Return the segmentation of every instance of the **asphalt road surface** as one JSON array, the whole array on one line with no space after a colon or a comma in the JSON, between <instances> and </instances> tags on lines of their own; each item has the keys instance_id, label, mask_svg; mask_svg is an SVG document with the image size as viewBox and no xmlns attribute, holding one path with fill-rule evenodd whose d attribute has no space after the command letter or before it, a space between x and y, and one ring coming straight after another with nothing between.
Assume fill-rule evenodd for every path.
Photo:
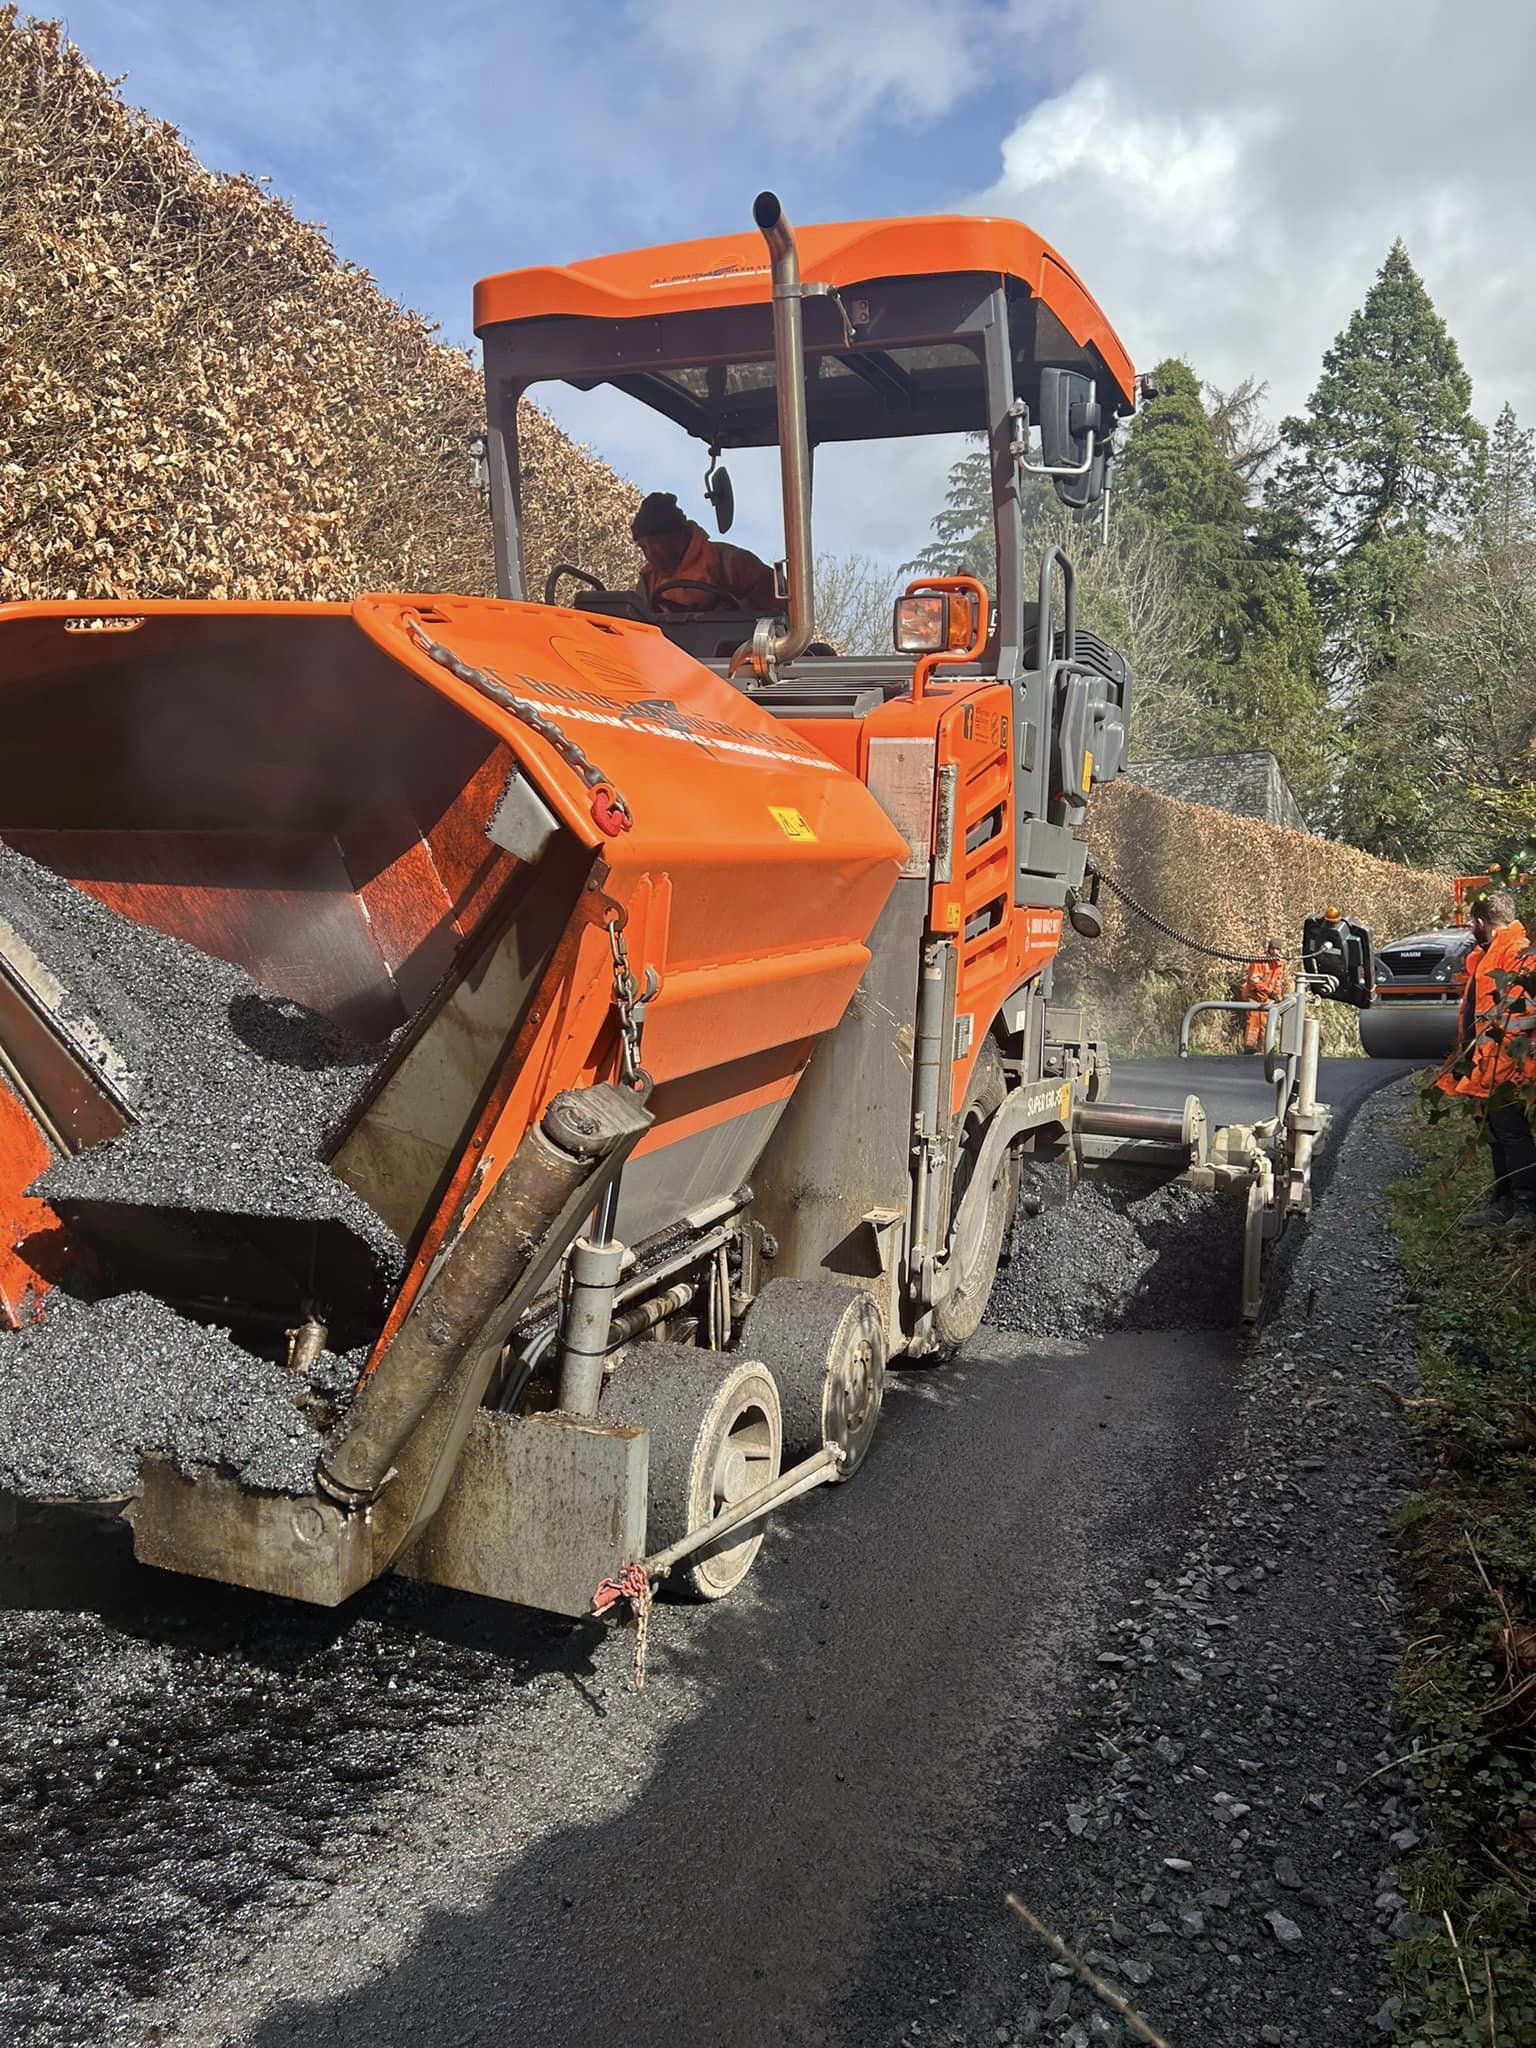
<instances>
[{"instance_id":1,"label":"asphalt road surface","mask_svg":"<svg viewBox=\"0 0 1536 2048\"><path fill-rule=\"evenodd\" d=\"M897 2042L909 2038L888 1948L907 1911L967 1886L967 1851L996 1801L1071 1738L1104 1614L1171 1560L1232 1423L1239 1336L1222 1330L1169 1330L1054 1346L986 1329L954 1365L896 1376L878 1441L855 1485L825 1490L779 1521L742 1592L717 1608L657 1610L646 1691L630 1687L631 1636L389 1583L338 1615L317 1614L152 1574L133 1565L120 1531L32 1510L0 1553L0 1900L0 2033L39 2043L351 2044L713 2044ZM1114 1096L1151 1102L1209 1090L1215 1120L1255 1113L1256 1062L1210 1058L1120 1065ZM1364 1060L1324 1063L1337 1138L1359 1100L1404 1069Z\"/></svg>"},{"instance_id":2,"label":"asphalt road surface","mask_svg":"<svg viewBox=\"0 0 1536 2048\"><path fill-rule=\"evenodd\" d=\"M1109 1093L1112 1099L1153 1107L1178 1107L1191 1092L1204 1102L1210 1127L1233 1122L1249 1122L1274 1113L1276 1089L1264 1080L1260 1058L1238 1054L1114 1061ZM1369 1093L1414 1071L1416 1062L1327 1057L1319 1062L1319 1099L1331 1106L1342 1125Z\"/></svg>"}]
</instances>

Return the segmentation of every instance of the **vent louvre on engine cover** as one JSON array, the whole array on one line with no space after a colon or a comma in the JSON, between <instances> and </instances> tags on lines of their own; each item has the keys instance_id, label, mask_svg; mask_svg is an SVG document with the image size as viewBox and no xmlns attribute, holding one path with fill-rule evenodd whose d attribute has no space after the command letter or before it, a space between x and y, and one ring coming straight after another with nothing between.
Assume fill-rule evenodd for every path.
<instances>
[{"instance_id":1,"label":"vent louvre on engine cover","mask_svg":"<svg viewBox=\"0 0 1536 2048\"><path fill-rule=\"evenodd\" d=\"M1077 627L1075 658L1078 666L1094 671L1123 690L1132 681L1129 660L1100 636L1085 628ZM1025 662L1032 667L1038 666L1038 607L1030 606L1025 609L1023 648ZM1056 629L1053 634L1053 659L1063 660L1066 654L1064 629Z\"/></svg>"}]
</instances>

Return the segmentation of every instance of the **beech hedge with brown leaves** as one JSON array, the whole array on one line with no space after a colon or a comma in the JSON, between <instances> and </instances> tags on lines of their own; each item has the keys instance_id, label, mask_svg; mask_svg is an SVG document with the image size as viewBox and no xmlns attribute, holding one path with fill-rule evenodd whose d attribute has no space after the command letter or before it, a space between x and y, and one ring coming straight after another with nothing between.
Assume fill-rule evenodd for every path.
<instances>
[{"instance_id":1,"label":"beech hedge with brown leaves","mask_svg":"<svg viewBox=\"0 0 1536 2048\"><path fill-rule=\"evenodd\" d=\"M1156 794L1129 779L1096 792L1089 810L1088 841L1101 867L1175 930L1226 951L1256 956L1273 936L1289 956L1297 955L1303 919L1332 905L1372 925L1378 944L1448 921L1451 893L1448 878L1399 866L1350 846ZM1106 890L1100 897L1105 932L1096 942L1068 935L1058 973L1057 1000L1082 1004L1124 1055L1173 1049L1183 1011L1196 1000L1231 996L1242 968L1197 955L1157 932ZM1355 1013L1340 1005L1323 1005L1325 1051L1359 1051ZM1236 1042L1232 1019L1203 1025L1200 1039L1208 1048Z\"/></svg>"},{"instance_id":2,"label":"beech hedge with brown leaves","mask_svg":"<svg viewBox=\"0 0 1536 2048\"><path fill-rule=\"evenodd\" d=\"M325 234L247 176L219 176L202 166L173 127L132 108L53 23L26 21L9 5L0 16L0 597L349 598L361 589L492 591L494 582L488 511L472 484L466 441L484 421L483 383L468 354L443 345L423 318L387 299L366 271L337 259ZM636 491L528 405L523 423L528 567L536 589L551 561L575 558L615 585L632 584L638 560L627 533Z\"/></svg>"}]
</instances>

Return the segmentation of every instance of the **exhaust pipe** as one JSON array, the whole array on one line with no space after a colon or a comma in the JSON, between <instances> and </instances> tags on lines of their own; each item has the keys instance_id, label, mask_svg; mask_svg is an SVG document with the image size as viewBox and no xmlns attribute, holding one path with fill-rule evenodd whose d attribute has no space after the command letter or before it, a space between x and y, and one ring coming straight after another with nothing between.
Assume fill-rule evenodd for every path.
<instances>
[{"instance_id":1,"label":"exhaust pipe","mask_svg":"<svg viewBox=\"0 0 1536 2048\"><path fill-rule=\"evenodd\" d=\"M761 680L773 680L779 667L800 655L814 636L813 566L810 505L810 460L805 399L806 370L802 322L802 287L795 238L776 194L764 191L754 200L753 219L764 237L770 256L777 409L789 598L789 630L775 633L771 620L761 622L751 642L733 658L732 673L749 664Z\"/></svg>"}]
</instances>

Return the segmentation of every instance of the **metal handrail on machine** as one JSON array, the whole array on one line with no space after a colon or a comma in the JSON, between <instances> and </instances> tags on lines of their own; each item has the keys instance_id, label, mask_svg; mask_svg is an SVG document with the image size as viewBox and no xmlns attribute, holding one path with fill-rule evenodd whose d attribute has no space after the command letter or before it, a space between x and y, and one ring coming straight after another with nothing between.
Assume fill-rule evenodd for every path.
<instances>
[{"instance_id":1,"label":"metal handrail on machine","mask_svg":"<svg viewBox=\"0 0 1536 2048\"><path fill-rule=\"evenodd\" d=\"M1263 1010L1266 1014L1265 1054L1272 1050L1278 1029L1278 1019L1282 1013L1296 1004L1297 996L1293 994L1279 1001L1260 1001L1234 999L1204 1000L1192 1004L1185 1013L1180 1027L1179 1057L1190 1058L1190 1035L1193 1022L1198 1015L1207 1012L1250 1013Z\"/></svg>"}]
</instances>

